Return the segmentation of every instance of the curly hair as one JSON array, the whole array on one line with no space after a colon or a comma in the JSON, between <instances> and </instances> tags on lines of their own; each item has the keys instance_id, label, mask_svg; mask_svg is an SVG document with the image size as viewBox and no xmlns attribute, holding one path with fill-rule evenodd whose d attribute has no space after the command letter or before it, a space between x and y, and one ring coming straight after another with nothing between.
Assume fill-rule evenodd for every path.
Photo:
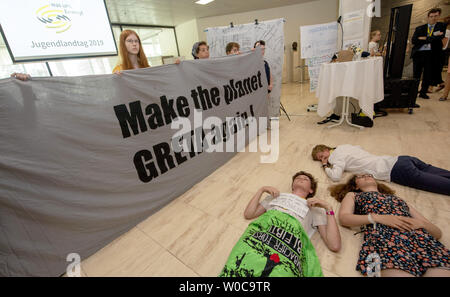
<instances>
[{"instance_id":1,"label":"curly hair","mask_svg":"<svg viewBox=\"0 0 450 297\"><path fill-rule=\"evenodd\" d=\"M329 187L330 195L335 198L338 202L342 202L347 193L352 192L361 192L361 190L357 189L356 180L356 175L354 175L344 184L340 184L334 185ZM377 187L379 192L385 194L395 194L395 191L387 186L381 183L377 183Z\"/></svg>"},{"instance_id":2,"label":"curly hair","mask_svg":"<svg viewBox=\"0 0 450 297\"><path fill-rule=\"evenodd\" d=\"M226 54L229 54L235 46L238 50L240 49L240 45L238 43L234 42L231 42L227 44L226 49Z\"/></svg>"},{"instance_id":3,"label":"curly hair","mask_svg":"<svg viewBox=\"0 0 450 297\"><path fill-rule=\"evenodd\" d=\"M309 195L305 198L310 198L314 197L315 194L317 189L317 182L316 180L311 174L304 171L298 171L292 178L292 185L294 181L298 176L303 175L307 176L310 180L311 184L311 188L313 192L308 194Z\"/></svg>"}]
</instances>

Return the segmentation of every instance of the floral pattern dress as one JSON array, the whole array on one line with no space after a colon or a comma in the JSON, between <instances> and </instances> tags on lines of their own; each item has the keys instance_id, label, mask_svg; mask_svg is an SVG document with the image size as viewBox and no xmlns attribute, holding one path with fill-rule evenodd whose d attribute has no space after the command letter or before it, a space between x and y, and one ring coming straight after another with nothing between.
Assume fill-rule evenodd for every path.
<instances>
[{"instance_id":1,"label":"floral pattern dress","mask_svg":"<svg viewBox=\"0 0 450 297\"><path fill-rule=\"evenodd\" d=\"M432 268L441 267L446 269L450 269L449 256L449 252L447 248L424 229L418 229L406 232L402 232L398 229L380 224L376 224L376 230L371 223L363 229L364 235L364 241L361 248L357 265L356 270L366 275L370 263L366 262L370 254L376 253L380 256L381 264L381 270L386 269L399 269L407 272L415 276L422 276L428 268ZM391 215L411 217L407 203L403 200L393 195L386 194L382 194L378 192L362 192L355 195L355 209L354 213L358 215L367 215L371 213L382 215Z\"/></svg>"}]
</instances>

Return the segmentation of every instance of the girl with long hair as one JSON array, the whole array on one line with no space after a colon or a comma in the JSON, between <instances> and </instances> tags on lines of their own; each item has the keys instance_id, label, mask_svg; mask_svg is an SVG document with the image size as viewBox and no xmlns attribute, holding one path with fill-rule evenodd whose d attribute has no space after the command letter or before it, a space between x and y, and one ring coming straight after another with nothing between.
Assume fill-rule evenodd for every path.
<instances>
[{"instance_id":1,"label":"girl with long hair","mask_svg":"<svg viewBox=\"0 0 450 297\"><path fill-rule=\"evenodd\" d=\"M441 230L429 221L410 205L398 197L394 195L394 191L387 186L376 182L372 175L368 174L353 175L347 183L330 186L330 193L341 205L339 213L339 221L342 226L351 227L365 225L364 231L364 239L357 264L356 269L365 275L372 271L370 259L375 256L380 258L381 276L450 276L449 250L437 240L442 236Z\"/></svg>"},{"instance_id":2,"label":"girl with long hair","mask_svg":"<svg viewBox=\"0 0 450 297\"><path fill-rule=\"evenodd\" d=\"M119 51L120 63L113 69L113 73L120 73L120 71L133 69L144 68L150 67L146 56L143 49L141 41L138 35L135 31L131 30L125 30L121 32L120 38Z\"/></svg>"}]
</instances>

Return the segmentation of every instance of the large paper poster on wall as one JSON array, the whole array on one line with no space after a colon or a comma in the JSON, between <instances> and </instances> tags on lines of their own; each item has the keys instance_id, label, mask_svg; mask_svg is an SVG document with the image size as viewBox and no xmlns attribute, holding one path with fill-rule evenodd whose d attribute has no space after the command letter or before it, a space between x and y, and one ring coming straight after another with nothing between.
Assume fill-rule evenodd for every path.
<instances>
[{"instance_id":1,"label":"large paper poster on wall","mask_svg":"<svg viewBox=\"0 0 450 297\"><path fill-rule=\"evenodd\" d=\"M337 46L338 26L337 22L329 22L331 23L320 24L300 27L301 41L301 57L305 59L308 67L308 71L310 79L310 93L317 89L320 69L320 64L331 61L332 56L337 50Z\"/></svg>"},{"instance_id":2,"label":"large paper poster on wall","mask_svg":"<svg viewBox=\"0 0 450 297\"><path fill-rule=\"evenodd\" d=\"M265 47L265 54L264 59L268 62L273 80L273 89L269 96L268 108L269 116L274 117L278 117L280 113L280 106L281 88L284 57L284 19L277 19L257 23L240 24L233 27L228 26L220 27L207 28L206 32L208 45L209 43L211 57L220 57L226 55L225 50L226 45L230 42L235 42L239 43L241 52L249 50L253 47L255 42L259 40L264 40L266 44Z\"/></svg>"},{"instance_id":3,"label":"large paper poster on wall","mask_svg":"<svg viewBox=\"0 0 450 297\"><path fill-rule=\"evenodd\" d=\"M106 8L104 0L0 0L0 28L13 62L19 62L68 58L116 55L117 49Z\"/></svg>"}]
</instances>

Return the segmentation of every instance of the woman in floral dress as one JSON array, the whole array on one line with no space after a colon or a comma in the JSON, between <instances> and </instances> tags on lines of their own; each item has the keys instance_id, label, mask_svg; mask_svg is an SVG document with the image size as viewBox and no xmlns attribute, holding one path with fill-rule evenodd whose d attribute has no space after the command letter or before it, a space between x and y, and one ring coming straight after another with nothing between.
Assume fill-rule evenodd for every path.
<instances>
[{"instance_id":1,"label":"woman in floral dress","mask_svg":"<svg viewBox=\"0 0 450 297\"><path fill-rule=\"evenodd\" d=\"M403 200L394 195L394 191L385 185L377 183L371 174L353 175L353 177L345 184L334 185L330 188L331 196L341 203L339 214L339 220L341 225L349 227L358 226L363 226L364 240L360 251L356 269L364 275L372 274L374 260L378 259L380 262L381 276L450 276L450 270L449 251L443 244L438 241L442 235L441 230Z\"/></svg>"}]
</instances>

